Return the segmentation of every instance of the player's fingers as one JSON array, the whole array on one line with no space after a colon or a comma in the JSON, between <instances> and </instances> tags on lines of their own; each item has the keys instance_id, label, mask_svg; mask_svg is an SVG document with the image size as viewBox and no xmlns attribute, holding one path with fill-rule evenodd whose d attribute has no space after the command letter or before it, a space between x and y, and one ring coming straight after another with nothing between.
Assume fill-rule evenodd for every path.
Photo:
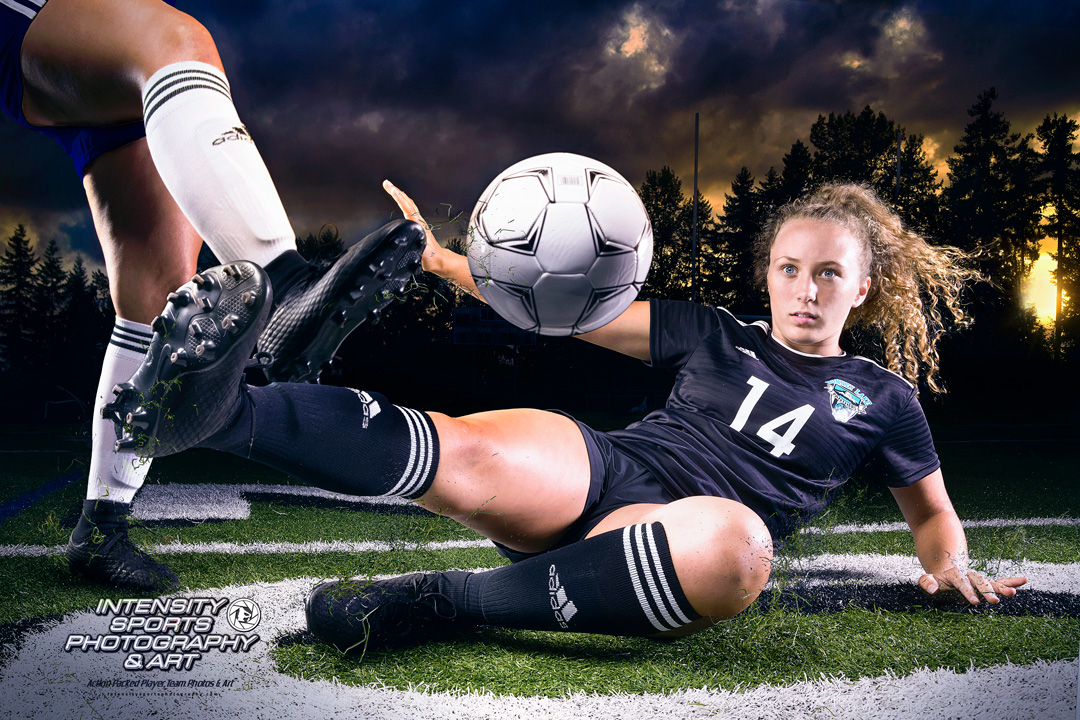
<instances>
[{"instance_id":1,"label":"player's fingers","mask_svg":"<svg viewBox=\"0 0 1080 720\"><path fill-rule=\"evenodd\" d=\"M968 579L975 591L990 604L995 604L1000 601L995 588L989 579L974 571L969 571L968 575ZM974 600L965 593L965 597L974 604L978 604L980 601L977 595Z\"/></svg>"},{"instance_id":2,"label":"player's fingers","mask_svg":"<svg viewBox=\"0 0 1080 720\"><path fill-rule=\"evenodd\" d=\"M923 574L920 578L918 583L922 590L928 594L935 594L939 588L939 584L933 574Z\"/></svg>"},{"instance_id":3,"label":"player's fingers","mask_svg":"<svg viewBox=\"0 0 1080 720\"><path fill-rule=\"evenodd\" d=\"M1012 577L1008 578L1003 578L992 581L993 585L1000 595L1011 597L1015 595L1017 591L1016 588L1024 585L1028 580L1024 577Z\"/></svg>"},{"instance_id":4,"label":"player's fingers","mask_svg":"<svg viewBox=\"0 0 1080 720\"><path fill-rule=\"evenodd\" d=\"M402 211L405 217L411 219L415 219L419 214L418 208L412 199L388 180L383 180L383 189L391 196Z\"/></svg>"},{"instance_id":5,"label":"player's fingers","mask_svg":"<svg viewBox=\"0 0 1080 720\"><path fill-rule=\"evenodd\" d=\"M976 591L968 577L961 574L953 583L954 587L959 591L968 602L974 605L980 604L981 600L979 595Z\"/></svg>"}]
</instances>

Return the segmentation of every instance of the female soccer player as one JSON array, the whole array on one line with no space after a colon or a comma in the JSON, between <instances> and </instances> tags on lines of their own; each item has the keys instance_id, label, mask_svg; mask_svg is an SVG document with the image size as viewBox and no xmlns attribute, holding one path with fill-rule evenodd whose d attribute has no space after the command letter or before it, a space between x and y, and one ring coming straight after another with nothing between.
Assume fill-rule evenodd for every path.
<instances>
[{"instance_id":1,"label":"female soccer player","mask_svg":"<svg viewBox=\"0 0 1080 720\"><path fill-rule=\"evenodd\" d=\"M277 384L262 389L240 386L238 369L254 341L237 333L235 360L200 365L193 383L163 357L184 343L198 313L167 308L171 332L153 339L154 366L132 379L115 404L140 431L126 442L141 442L152 455L195 443L252 457L320 487L356 495L400 495L473 528L494 541L514 564L490 571L417 574L380 582L357 580L321 584L306 604L309 628L320 638L346 651L431 637L446 628L476 625L637 635L685 635L736 615L755 600L769 577L774 542L823 509L830 493L862 468L889 487L913 533L926 593L957 589L972 605L1014 595L1024 578L989 579L969 568L965 535L947 494L914 383L923 380L936 390L937 345L946 315L965 321L958 294L973 274L957 265L957 252L931 246L913 232L867 187L831 184L777 212L761 239L756 272L768 288L772 323L743 324L725 311L682 302L637 302L616 320L583 339L679 372L666 406L622 431L597 432L561 414L532 410L503 410L457 418L396 407L379 394L351 389ZM840 347L841 331L855 323L881 332L888 369ZM430 235L423 267L475 292L465 258L440 248ZM199 384L238 386L208 421ZM388 184L407 217L420 220L412 201ZM200 405L201 430L195 438L187 428L192 405ZM163 381L180 389L165 397L151 389ZM259 295L255 275L250 286L234 291ZM232 267L229 274L255 273L253 268ZM190 283L183 291L198 296L201 288Z\"/></svg>"},{"instance_id":2,"label":"female soccer player","mask_svg":"<svg viewBox=\"0 0 1080 720\"><path fill-rule=\"evenodd\" d=\"M267 371L275 379L303 379L318 373L345 335L383 301L383 290L398 290L412 274L402 257L419 253L425 239L418 225L391 224L357 244L328 272L320 277L296 251L295 235L258 150L239 118L215 43L201 23L159 0L0 0L0 106L17 122L56 140L72 158L84 187L104 256L117 318L100 377L97 405L140 365L153 332L149 324L169 292L193 274L203 238L220 260L248 259L266 267L277 292L274 312L258 344L278 359ZM66 549L71 569L89 578L122 587L145 590L174 588L178 581L173 572L132 545L126 530L131 501L146 477L150 465L114 448L113 424L104 418L95 421L88 487L82 515ZM345 321L328 325L327 319L340 312Z\"/></svg>"}]
</instances>

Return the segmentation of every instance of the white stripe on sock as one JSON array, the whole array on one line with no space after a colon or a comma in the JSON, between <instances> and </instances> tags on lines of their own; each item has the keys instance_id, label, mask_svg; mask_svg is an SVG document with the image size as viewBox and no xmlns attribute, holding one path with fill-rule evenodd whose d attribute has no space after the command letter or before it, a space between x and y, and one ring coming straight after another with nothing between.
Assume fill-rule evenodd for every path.
<instances>
[{"instance_id":1,"label":"white stripe on sock","mask_svg":"<svg viewBox=\"0 0 1080 720\"><path fill-rule=\"evenodd\" d=\"M668 584L666 574L660 561L660 555L656 545L653 530L651 524L645 526L645 531L651 554L655 560L655 565L659 582L668 601L668 602L674 613L681 621L680 625L692 622L683 612Z\"/></svg>"},{"instance_id":2,"label":"white stripe on sock","mask_svg":"<svg viewBox=\"0 0 1080 720\"><path fill-rule=\"evenodd\" d=\"M665 631L670 629L659 622L652 611L644 592L638 570L632 537L632 527L627 526L624 530L623 535L624 553L631 579L638 601L650 623L659 631Z\"/></svg>"},{"instance_id":3,"label":"white stripe on sock","mask_svg":"<svg viewBox=\"0 0 1080 720\"><path fill-rule=\"evenodd\" d=\"M650 595L664 621L671 630L680 625L669 614L657 587L651 565L659 564L657 559L649 556L645 546L645 530L648 525L643 524L635 526L636 544L641 570L649 590Z\"/></svg>"}]
</instances>

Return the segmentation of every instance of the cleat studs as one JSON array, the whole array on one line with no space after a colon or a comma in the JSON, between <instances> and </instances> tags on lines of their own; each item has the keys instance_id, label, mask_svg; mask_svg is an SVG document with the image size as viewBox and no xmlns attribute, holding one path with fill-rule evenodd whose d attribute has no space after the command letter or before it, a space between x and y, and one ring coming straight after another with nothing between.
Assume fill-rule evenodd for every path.
<instances>
[{"instance_id":1,"label":"cleat studs","mask_svg":"<svg viewBox=\"0 0 1080 720\"><path fill-rule=\"evenodd\" d=\"M212 351L217 348L217 344L210 340L205 340L195 347L195 356L202 359L208 351Z\"/></svg>"},{"instance_id":2,"label":"cleat studs","mask_svg":"<svg viewBox=\"0 0 1080 720\"><path fill-rule=\"evenodd\" d=\"M125 436L114 443L114 451L119 452L132 451L136 449L137 444L135 439L130 436Z\"/></svg>"},{"instance_id":3,"label":"cleat studs","mask_svg":"<svg viewBox=\"0 0 1080 720\"><path fill-rule=\"evenodd\" d=\"M240 273L238 268L234 265L226 265L222 270L223 274L230 278L234 278L239 277Z\"/></svg>"},{"instance_id":4,"label":"cleat studs","mask_svg":"<svg viewBox=\"0 0 1080 720\"><path fill-rule=\"evenodd\" d=\"M168 294L167 301L181 307L188 305L192 299L191 295L187 291L183 292L175 292Z\"/></svg>"},{"instance_id":5,"label":"cleat studs","mask_svg":"<svg viewBox=\"0 0 1080 720\"><path fill-rule=\"evenodd\" d=\"M213 309L213 305L209 298L205 297L200 297L198 300L198 305L202 311L209 311Z\"/></svg>"},{"instance_id":6,"label":"cleat studs","mask_svg":"<svg viewBox=\"0 0 1080 720\"><path fill-rule=\"evenodd\" d=\"M155 332L160 334L164 334L166 329L166 320L164 316L160 315L155 317L151 324L151 329Z\"/></svg>"},{"instance_id":7,"label":"cleat studs","mask_svg":"<svg viewBox=\"0 0 1080 720\"><path fill-rule=\"evenodd\" d=\"M254 292L249 291L245 291L240 297L242 303L248 307L252 306L255 302L256 297Z\"/></svg>"},{"instance_id":8,"label":"cleat studs","mask_svg":"<svg viewBox=\"0 0 1080 720\"><path fill-rule=\"evenodd\" d=\"M235 314L229 314L222 319L221 323L221 327L231 335L239 333L241 329L239 316Z\"/></svg>"},{"instance_id":9,"label":"cleat studs","mask_svg":"<svg viewBox=\"0 0 1080 720\"><path fill-rule=\"evenodd\" d=\"M192 282L200 289L213 288L213 282L210 276L199 273L192 277Z\"/></svg>"},{"instance_id":10,"label":"cleat studs","mask_svg":"<svg viewBox=\"0 0 1080 720\"><path fill-rule=\"evenodd\" d=\"M188 364L188 356L186 350L182 349L178 349L170 355L170 363L183 367Z\"/></svg>"}]
</instances>

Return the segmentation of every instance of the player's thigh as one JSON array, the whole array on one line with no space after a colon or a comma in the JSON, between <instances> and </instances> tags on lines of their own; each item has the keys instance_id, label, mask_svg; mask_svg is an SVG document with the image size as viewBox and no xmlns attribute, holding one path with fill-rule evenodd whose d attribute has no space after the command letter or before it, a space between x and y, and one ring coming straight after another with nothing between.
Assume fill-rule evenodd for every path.
<instances>
[{"instance_id":1,"label":"player's thigh","mask_svg":"<svg viewBox=\"0 0 1080 720\"><path fill-rule=\"evenodd\" d=\"M23 41L21 60L24 84L23 109L29 123L37 125L81 125L114 124L142 118L141 88L152 73L172 62L195 60L221 67L217 50L208 32L193 18L158 0L49 0L31 24Z\"/></svg>"},{"instance_id":2,"label":"player's thigh","mask_svg":"<svg viewBox=\"0 0 1080 720\"><path fill-rule=\"evenodd\" d=\"M419 502L422 506L451 517L492 539L516 550L533 553L550 547L581 514L589 493L591 472L588 450L578 424L566 416L540 410L516 409L481 413L456 419L432 412L440 443L439 469L432 487Z\"/></svg>"},{"instance_id":3,"label":"player's thigh","mask_svg":"<svg viewBox=\"0 0 1080 720\"><path fill-rule=\"evenodd\" d=\"M625 506L610 513L590 532L590 536L635 524L659 522L663 525L679 583L690 603L704 619L674 633L687 634L734 616L749 606L765 586L771 572L772 544L769 530L755 513L739 502L720 497L697 496L680 499L664 505L642 504Z\"/></svg>"},{"instance_id":4,"label":"player's thigh","mask_svg":"<svg viewBox=\"0 0 1080 720\"><path fill-rule=\"evenodd\" d=\"M148 324L164 307L167 295L189 279L194 272L202 241L164 186L151 159L145 137L97 157L88 167L83 182L104 256L115 310L120 317Z\"/></svg>"}]
</instances>

